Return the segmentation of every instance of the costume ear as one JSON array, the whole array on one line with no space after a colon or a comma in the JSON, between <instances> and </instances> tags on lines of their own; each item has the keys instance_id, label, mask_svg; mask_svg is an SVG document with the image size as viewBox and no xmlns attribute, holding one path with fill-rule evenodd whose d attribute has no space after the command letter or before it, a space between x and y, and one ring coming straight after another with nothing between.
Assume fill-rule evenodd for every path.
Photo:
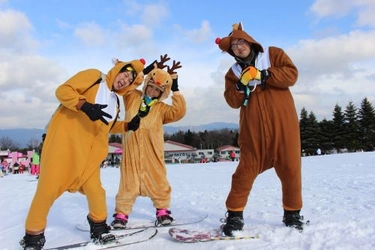
<instances>
[{"instance_id":1,"label":"costume ear","mask_svg":"<svg viewBox=\"0 0 375 250\"><path fill-rule=\"evenodd\" d=\"M117 63L123 62L121 61L120 60L116 58L112 58L112 62L115 66Z\"/></svg>"},{"instance_id":2,"label":"costume ear","mask_svg":"<svg viewBox=\"0 0 375 250\"><path fill-rule=\"evenodd\" d=\"M236 23L232 25L232 27L233 31L238 30L243 30L243 26L242 22L237 23L239 24Z\"/></svg>"}]
</instances>

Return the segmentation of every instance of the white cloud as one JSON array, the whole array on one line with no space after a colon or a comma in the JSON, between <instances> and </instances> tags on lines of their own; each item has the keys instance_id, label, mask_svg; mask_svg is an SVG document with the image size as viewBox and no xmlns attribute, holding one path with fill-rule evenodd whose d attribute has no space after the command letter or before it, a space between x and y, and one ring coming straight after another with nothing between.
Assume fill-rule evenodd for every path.
<instances>
[{"instance_id":1,"label":"white cloud","mask_svg":"<svg viewBox=\"0 0 375 250\"><path fill-rule=\"evenodd\" d=\"M56 19L56 22L58 26L61 30L68 30L72 28L71 24L68 23L58 19Z\"/></svg>"},{"instance_id":2,"label":"white cloud","mask_svg":"<svg viewBox=\"0 0 375 250\"><path fill-rule=\"evenodd\" d=\"M1 112L0 123L2 128L29 127L42 128L48 120L53 111L57 106L56 98L54 96L54 92L64 73L64 71L50 60L37 54L37 49L40 41L35 40L31 34L34 30L32 25L24 14L13 10L0 11L0 84L1 88L0 97L0 102Z\"/></svg>"},{"instance_id":3,"label":"white cloud","mask_svg":"<svg viewBox=\"0 0 375 250\"><path fill-rule=\"evenodd\" d=\"M358 107L365 96L375 97L375 90L373 87L374 80L375 56L375 30L365 31L356 30L347 34L319 39L312 39L300 41L297 45L287 51L299 69L299 78L297 84L292 88L295 98L298 113L303 106L311 110L317 115L318 119L327 118L331 119L334 105L338 104L344 108L352 100Z\"/></svg>"},{"instance_id":4,"label":"white cloud","mask_svg":"<svg viewBox=\"0 0 375 250\"><path fill-rule=\"evenodd\" d=\"M167 17L169 13L168 12L167 8L161 4L157 3L159 4L146 5L143 10L143 12L141 15L141 19L145 25L155 27L159 25L163 19Z\"/></svg>"},{"instance_id":5,"label":"white cloud","mask_svg":"<svg viewBox=\"0 0 375 250\"><path fill-rule=\"evenodd\" d=\"M142 4L139 3L139 1L133 0L123 0L124 8L124 13L126 13L126 16L134 16L139 15L139 14L142 10L144 8Z\"/></svg>"},{"instance_id":6,"label":"white cloud","mask_svg":"<svg viewBox=\"0 0 375 250\"><path fill-rule=\"evenodd\" d=\"M318 18L322 18L331 16L338 17L342 17L348 14L352 8L354 4L354 1L350 0L316 0L310 9L310 12L317 16Z\"/></svg>"},{"instance_id":7,"label":"white cloud","mask_svg":"<svg viewBox=\"0 0 375 250\"><path fill-rule=\"evenodd\" d=\"M360 26L364 26L375 27L375 15L373 14L375 10L375 1L371 0L355 0L357 1L349 0L316 0L310 9L310 13L317 17L319 21L319 19L323 18L332 17L341 18L346 16L353 12L356 14L356 25Z\"/></svg>"},{"instance_id":8,"label":"white cloud","mask_svg":"<svg viewBox=\"0 0 375 250\"><path fill-rule=\"evenodd\" d=\"M146 5L127 0L122 2L125 7L115 10L125 14L120 17L112 16L103 23L101 18L80 19L76 27L59 20L75 21L58 16L50 34L45 36L45 26L33 28L39 22L32 23L26 14L13 10L0 10L0 101L1 113L0 120L1 128L30 127L43 128L57 106L55 89L69 77L84 68L94 67L106 72L111 68L111 57L117 57L123 60L144 57L148 63L166 53L174 60L180 60L183 66L179 71L180 89L187 101L188 109L186 116L174 125L196 125L217 121L238 122L238 110L232 109L227 105L223 96L224 88L224 75L234 61L232 57L222 53L214 42L214 33L220 29L211 15L202 17L196 26L178 21L170 22L172 13L166 1ZM299 69L299 78L297 84L291 88L298 112L303 107L314 112L320 120L324 117L331 118L335 103L344 106L351 100L358 106L363 98L367 97L375 104L375 91L373 87L375 78L375 30L371 29L375 23L373 17L375 1L371 0L345 1L319 0L309 9L320 23L311 29L312 36L304 36L304 40L288 42L295 45L285 49ZM348 25L343 29L341 19ZM43 39L36 39L43 32ZM290 32L299 32L292 27ZM347 20L354 16L355 20Z\"/></svg>"},{"instance_id":9,"label":"white cloud","mask_svg":"<svg viewBox=\"0 0 375 250\"><path fill-rule=\"evenodd\" d=\"M196 29L183 32L185 33L185 34L189 39L191 41L195 43L200 43L207 40L209 38L213 35L209 22L205 20L206 21L202 21L201 26L199 29Z\"/></svg>"},{"instance_id":10,"label":"white cloud","mask_svg":"<svg viewBox=\"0 0 375 250\"><path fill-rule=\"evenodd\" d=\"M120 43L123 43L123 46L128 47L137 46L143 43L146 43L152 39L152 30L150 29L146 26L142 24L137 24L130 26L124 24L121 28L119 34L119 39L118 39Z\"/></svg>"},{"instance_id":11,"label":"white cloud","mask_svg":"<svg viewBox=\"0 0 375 250\"><path fill-rule=\"evenodd\" d=\"M35 49L38 45L38 42L31 37L31 32L33 31L33 27L27 18L23 13L8 9L10 10L0 10L0 47L2 50L6 49L13 50L17 52L24 52L31 49Z\"/></svg>"},{"instance_id":12,"label":"white cloud","mask_svg":"<svg viewBox=\"0 0 375 250\"><path fill-rule=\"evenodd\" d=\"M94 22L89 22L91 23L82 23L75 29L74 33L78 38L82 40L85 46L101 46L99 47L106 45L106 40L110 38L110 35L106 34L106 33L99 25Z\"/></svg>"},{"instance_id":13,"label":"white cloud","mask_svg":"<svg viewBox=\"0 0 375 250\"><path fill-rule=\"evenodd\" d=\"M375 11L375 1L371 0L358 0L360 1L356 1L359 5L361 2L361 4L358 16L357 23L358 26L368 26L374 28L375 26L375 17L374 13Z\"/></svg>"},{"instance_id":14,"label":"white cloud","mask_svg":"<svg viewBox=\"0 0 375 250\"><path fill-rule=\"evenodd\" d=\"M212 58L217 63L192 62L188 62L183 73L179 74L180 89L182 94L185 96L188 108L186 116L179 122L175 125L197 125L220 121L235 123L239 122L239 109L234 109L228 106L223 95L225 88L224 76L230 67L234 62L230 56L221 54L221 52L217 51L219 56Z\"/></svg>"},{"instance_id":15,"label":"white cloud","mask_svg":"<svg viewBox=\"0 0 375 250\"><path fill-rule=\"evenodd\" d=\"M173 26L177 33L183 35L180 38L182 41L186 39L189 43L200 44L203 42L207 41L208 39L212 39L213 35L213 32L210 24L207 20L203 20L200 27L196 29L186 30L182 27L180 25L174 24Z\"/></svg>"},{"instance_id":16,"label":"white cloud","mask_svg":"<svg viewBox=\"0 0 375 250\"><path fill-rule=\"evenodd\" d=\"M126 14L126 16L133 17L133 20L140 19L142 23L149 27L157 27L162 21L164 19L169 15L169 11L167 5L162 1L158 1L157 3L149 4L143 4L138 1L131 0L123 1L124 5L124 11Z\"/></svg>"},{"instance_id":17,"label":"white cloud","mask_svg":"<svg viewBox=\"0 0 375 250\"><path fill-rule=\"evenodd\" d=\"M328 74L349 71L354 67L352 66L374 58L375 54L375 30L371 31L353 31L347 34L336 36L328 37L321 39L300 40L299 43L288 50L293 57L294 61L298 63L299 67L307 71L314 80L314 76L319 76L323 74Z\"/></svg>"}]
</instances>

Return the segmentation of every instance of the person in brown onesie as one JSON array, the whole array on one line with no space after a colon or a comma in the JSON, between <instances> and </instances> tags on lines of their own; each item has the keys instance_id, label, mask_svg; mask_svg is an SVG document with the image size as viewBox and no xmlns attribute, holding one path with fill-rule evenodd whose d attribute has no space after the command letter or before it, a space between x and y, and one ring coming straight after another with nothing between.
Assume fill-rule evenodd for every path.
<instances>
[{"instance_id":1,"label":"person in brown onesie","mask_svg":"<svg viewBox=\"0 0 375 250\"><path fill-rule=\"evenodd\" d=\"M302 207L301 158L301 153L299 123L293 98L289 88L297 82L298 70L292 61L282 49L275 47L264 48L242 29L242 23L233 25L233 30L227 37L217 38L216 42L221 50L230 54L236 61L225 75L225 86L224 97L229 106L236 109L240 108L239 135L240 159L236 170L232 177L231 189L226 201L227 213L225 223L222 227L224 235L233 236L233 231L242 230L244 225L243 213L253 184L257 176L270 168L274 168L282 186L282 200L284 212L283 222L288 226L302 230L304 223L300 211Z\"/></svg>"}]
</instances>

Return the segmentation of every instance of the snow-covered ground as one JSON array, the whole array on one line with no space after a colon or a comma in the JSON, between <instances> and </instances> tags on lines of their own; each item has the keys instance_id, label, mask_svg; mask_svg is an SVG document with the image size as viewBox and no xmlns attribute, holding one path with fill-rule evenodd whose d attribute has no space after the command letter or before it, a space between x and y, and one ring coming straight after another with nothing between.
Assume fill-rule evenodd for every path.
<instances>
[{"instance_id":1,"label":"snow-covered ground","mask_svg":"<svg viewBox=\"0 0 375 250\"><path fill-rule=\"evenodd\" d=\"M255 183L244 215L246 224L244 234L259 234L259 240L219 241L200 243L177 243L169 237L167 228L160 228L157 236L150 241L126 247L126 249L192 249L237 249L340 249L375 249L375 152L303 157L303 187L304 207L301 214L312 222L302 233L284 226L281 221L282 217L280 182L272 169L259 176ZM237 163L227 162L220 163L167 165L169 180L173 189L171 209L175 218L198 214L208 213L209 217L203 222L185 227L197 230L218 228L225 213L225 200L230 187L231 177ZM38 181L29 182L33 177L27 174L9 175L0 179L0 249L21 249L18 242L24 234L24 221ZM50 212L46 232L46 248L88 240L89 234L75 229L75 223L85 221L87 213L87 205L85 197L78 193L66 193L55 202ZM108 222L110 222L114 207L114 202L119 180L119 169L113 168L102 169L102 182L107 192ZM154 220L155 213L149 198L139 197L129 218L135 219Z\"/></svg>"}]
</instances>

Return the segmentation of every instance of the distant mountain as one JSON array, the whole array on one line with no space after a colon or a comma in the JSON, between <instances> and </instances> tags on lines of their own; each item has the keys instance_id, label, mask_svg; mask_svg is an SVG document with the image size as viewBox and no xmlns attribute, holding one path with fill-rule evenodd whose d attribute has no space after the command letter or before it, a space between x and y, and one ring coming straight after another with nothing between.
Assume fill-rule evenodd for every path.
<instances>
[{"instance_id":1,"label":"distant mountain","mask_svg":"<svg viewBox=\"0 0 375 250\"><path fill-rule=\"evenodd\" d=\"M25 147L29 144L31 140L35 140L40 142L42 138L41 137L44 132L44 129L0 129L0 139L4 137L8 137L16 143L18 143L21 148ZM225 129L225 128L230 129L238 129L238 124L232 123L218 122L214 122L216 123L211 123L202 125L194 126L180 126L176 127L172 126L164 126L165 133L169 134L173 134L179 131L183 131L184 132L189 130L193 132L198 132L208 130L206 131Z\"/></svg>"}]
</instances>

